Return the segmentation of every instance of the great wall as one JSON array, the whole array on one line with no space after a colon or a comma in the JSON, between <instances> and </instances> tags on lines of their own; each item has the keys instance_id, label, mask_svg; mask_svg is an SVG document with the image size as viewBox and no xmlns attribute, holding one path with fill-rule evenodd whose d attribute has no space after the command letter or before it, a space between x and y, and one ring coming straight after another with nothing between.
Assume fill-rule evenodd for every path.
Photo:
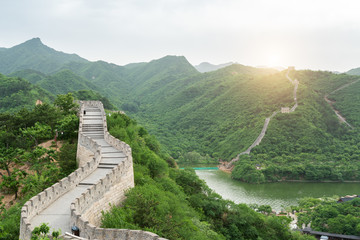
<instances>
[{"instance_id":1,"label":"great wall","mask_svg":"<svg viewBox=\"0 0 360 240\"><path fill-rule=\"evenodd\" d=\"M125 191L134 186L134 179L132 155L130 146L110 135L107 129L106 116L102 103L98 101L80 101L80 118L77 157L79 168L68 176L64 178L57 183L38 194L25 203L21 210L20 229L20 240L26 240L31 239L32 230L43 223L48 223L51 230L60 230L64 239L96 239L101 240L110 239L136 240L140 239L149 240L166 240L153 233L139 230L100 228L101 212L109 210L112 205L119 205L125 198ZM71 233L73 225L79 229L80 236L76 236Z\"/></svg>"},{"instance_id":2,"label":"great wall","mask_svg":"<svg viewBox=\"0 0 360 240\"><path fill-rule=\"evenodd\" d=\"M297 97L297 91L299 83L298 79L293 80L288 76L289 72L295 70L295 68L293 67L289 67L287 72L286 73L286 77L294 87L293 94L294 101L295 103L291 109L288 107L282 107L280 111L275 111L270 117L266 118L262 130L256 139L249 148L245 151L240 153L233 159L228 163L225 166L225 170L223 166L219 166L220 169L227 171L233 168L233 164L237 161L238 161L241 155L245 155L245 154L249 155L252 149L256 146L260 144L262 140L266 133L266 131L270 122L270 120L280 112L283 113L290 113L295 111L298 106Z\"/></svg>"},{"instance_id":3,"label":"great wall","mask_svg":"<svg viewBox=\"0 0 360 240\"><path fill-rule=\"evenodd\" d=\"M112 205L119 205L125 198L125 190L134 187L133 162L130 147L125 143L111 136L107 130L106 115L102 103L98 101L80 101L80 118L78 144L77 156L79 168L68 176L62 179L57 183L38 194L25 203L21 210L20 229L20 240L30 239L32 230L43 223L48 223L52 230L60 230L64 239L114 239L135 240L139 239L150 240L166 240L153 233L139 230L100 228L101 212L109 210ZM262 130L258 137L248 149L240 154L226 165L228 169L232 167L234 162L239 160L240 155L249 154L254 147L260 144L265 134L271 119L278 113L287 113L295 111L298 105L296 95L299 82L291 79L288 75L293 68L289 68L285 77L294 85L294 99L295 103L292 108L282 108L266 119ZM352 127L334 108L327 96L356 82L356 81L344 85L323 97L329 103L341 122L345 122L348 126ZM70 233L73 226L79 227L80 236L76 236Z\"/></svg>"},{"instance_id":4,"label":"great wall","mask_svg":"<svg viewBox=\"0 0 360 240\"><path fill-rule=\"evenodd\" d=\"M297 95L297 91L299 83L298 79L292 80L289 76L289 72L295 70L295 68L293 67L289 67L286 73L286 77L290 82L290 83L294 85L293 96L295 104L291 108L291 109L287 107L282 107L280 111L276 111L269 117L265 119L265 122L263 128L261 132L257 138L249 148L245 151L240 153L233 159L228 163L224 166L220 165L219 168L225 171L230 171L233 167L235 162L239 160L240 156L245 154L249 155L252 149L256 146L260 144L262 140L265 135L270 121L276 114L280 112L283 113L290 113L295 111L298 106ZM332 109L335 113L338 118L340 123L344 123L351 128L353 128L353 126L348 123L343 116L340 115L339 111L334 108L333 103L332 101L331 101L327 98L329 95L334 93L355 83L359 81L359 80L356 81L352 82L341 86L330 93L325 95L324 98L326 102L330 105Z\"/></svg>"}]
</instances>

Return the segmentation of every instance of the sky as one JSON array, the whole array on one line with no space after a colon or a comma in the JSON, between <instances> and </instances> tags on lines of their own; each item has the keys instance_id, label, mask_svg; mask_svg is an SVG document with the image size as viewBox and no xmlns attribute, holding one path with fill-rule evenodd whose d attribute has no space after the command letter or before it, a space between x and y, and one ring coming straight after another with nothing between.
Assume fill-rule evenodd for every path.
<instances>
[{"instance_id":1,"label":"sky","mask_svg":"<svg viewBox=\"0 0 360 240\"><path fill-rule=\"evenodd\" d=\"M68 53L75 53L91 61L102 60L120 65L136 62L146 62L168 55L185 56L191 64L196 65L202 62L209 62L215 64L233 62L253 66L294 66L298 69L326 70L343 72L360 66L360 1L356 0L197 0L10 0L0 0L1 11L0 18L0 47L11 47L38 36L46 46Z\"/></svg>"}]
</instances>

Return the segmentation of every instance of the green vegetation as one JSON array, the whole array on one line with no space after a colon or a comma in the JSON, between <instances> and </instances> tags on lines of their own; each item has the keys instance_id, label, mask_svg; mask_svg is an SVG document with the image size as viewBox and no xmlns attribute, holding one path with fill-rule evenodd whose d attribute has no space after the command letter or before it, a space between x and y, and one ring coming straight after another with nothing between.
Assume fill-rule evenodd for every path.
<instances>
[{"instance_id":1,"label":"green vegetation","mask_svg":"<svg viewBox=\"0 0 360 240\"><path fill-rule=\"evenodd\" d=\"M102 100L108 108L112 108L108 101L93 91L94 89L107 98L118 108L136 119L154 135L164 147L166 152L180 163L192 161L203 162L211 162L219 159L230 160L250 146L261 131L265 118L282 107L289 107L293 105L293 86L285 77L285 71L281 72L271 69L261 69L235 64L216 71L201 74L183 57L169 56L146 63L129 64L123 67L101 61L93 62L69 60L75 56L67 55L60 55L55 51L43 45L37 38L16 47L2 51L16 55L16 48L30 53L33 48L38 48L39 57L56 56L56 68L50 76L36 71L38 62L14 69L4 63L0 63L6 73L23 69L13 75L27 78L32 82L57 92L75 91L74 95L79 98ZM250 158L244 156L234 171L234 178L249 182L259 182L286 180L308 180L312 181L329 180L336 181L359 180L359 126L360 122L359 105L359 82L329 95L330 100L336 101L333 105L354 126L354 130L341 125L332 110L323 97L343 85L358 80L359 76L307 70L291 72L291 77L300 81L297 97L299 105L295 112L290 114L277 114L271 121L262 143L253 149ZM11 98L5 96L2 111L31 102L30 98L21 89Z\"/></svg>"},{"instance_id":2,"label":"green vegetation","mask_svg":"<svg viewBox=\"0 0 360 240\"><path fill-rule=\"evenodd\" d=\"M126 142L131 146L134 160L135 187L127 192L127 199L119 206L113 206L109 212L103 213L102 227L117 228L142 229L156 233L163 237L170 239L314 239L289 231L288 226L290 219L286 217L266 216L251 209L244 204L238 204L225 200L208 188L204 182L200 180L192 169L181 170L173 168L174 162L168 155L163 153L155 139L149 136L145 129L137 125L135 121L124 115L116 113L107 118L110 134ZM269 211L266 207L260 211Z\"/></svg>"},{"instance_id":3,"label":"green vegetation","mask_svg":"<svg viewBox=\"0 0 360 240\"><path fill-rule=\"evenodd\" d=\"M353 69L352 69L346 72L346 74L353 75L360 75L360 68L355 68Z\"/></svg>"},{"instance_id":4,"label":"green vegetation","mask_svg":"<svg viewBox=\"0 0 360 240\"><path fill-rule=\"evenodd\" d=\"M298 92L299 106L293 114L279 114L271 120L266 134L260 145L253 149L250 156L242 156L232 174L233 178L252 183L260 183L269 181L296 180L321 181L325 180L334 181L360 181L360 133L358 129L353 129L340 125L335 115L323 98L325 94L333 91L343 85L357 80L357 77L342 75L337 75L326 72L299 71L295 73L297 79L302 79ZM354 99L358 98L359 88L349 87L334 93L328 97L338 99L336 107L353 118L356 119L360 117L359 112L355 110L359 103ZM353 124L358 124L354 119Z\"/></svg>"},{"instance_id":5,"label":"green vegetation","mask_svg":"<svg viewBox=\"0 0 360 240\"><path fill-rule=\"evenodd\" d=\"M49 239L48 235L50 232L50 228L47 224L43 223L43 224L37 227L36 226L32 232L32 235L31 240L50 240L50 237ZM58 240L61 233L60 231L53 231L51 235L53 240Z\"/></svg>"},{"instance_id":6,"label":"green vegetation","mask_svg":"<svg viewBox=\"0 0 360 240\"><path fill-rule=\"evenodd\" d=\"M178 158L185 153L195 151L203 155L209 154L213 158L219 158L228 159L240 151L246 149L257 136L262 127L265 117L285 104L291 104L291 85L285 77L278 74L269 75L275 70L259 69L238 65L233 65L212 73L198 74L189 77L176 79L167 84L163 84L150 94L146 93L151 89L151 85L139 95L135 94L139 109L135 116L142 122L146 122L150 132L155 132L160 142L164 144L174 158ZM265 95L257 94L265 89L269 92ZM271 99L266 98L273 92L275 97Z\"/></svg>"},{"instance_id":7,"label":"green vegetation","mask_svg":"<svg viewBox=\"0 0 360 240\"><path fill-rule=\"evenodd\" d=\"M340 90L332 94L328 97L330 100L335 101L334 105L335 109L339 109L342 115L345 116L347 121L352 124L353 127L358 128L360 127L360 116L359 111L354 111L354 109L360 109L360 81L359 81L355 83L346 88Z\"/></svg>"},{"instance_id":8,"label":"green vegetation","mask_svg":"<svg viewBox=\"0 0 360 240\"><path fill-rule=\"evenodd\" d=\"M34 107L30 110L24 109L14 113L0 113L0 191L5 194L15 194L15 201L10 208L6 209L1 197L0 198L0 239L18 239L21 209L24 203L33 196L42 191L70 173L76 169L76 140L79 122L75 114L77 106L73 102L73 98L71 94L66 95L58 95L54 106L45 103ZM53 138L56 134L56 130L63 133L58 136L57 140L63 140L63 145L59 152L38 146L39 143ZM37 239L41 239L41 230Z\"/></svg>"},{"instance_id":9,"label":"green vegetation","mask_svg":"<svg viewBox=\"0 0 360 240\"><path fill-rule=\"evenodd\" d=\"M31 83L35 84L35 85L40 87L55 95L60 94L67 94L65 93L81 90L95 90L97 87L89 81L84 78L77 75L69 70L65 69L52 74L46 75L40 72L32 70L24 70L15 72L9 75L15 77L20 77L26 79Z\"/></svg>"},{"instance_id":10,"label":"green vegetation","mask_svg":"<svg viewBox=\"0 0 360 240\"><path fill-rule=\"evenodd\" d=\"M90 90L78 90L80 91L73 92L74 97L79 100L93 100L100 101L102 102L105 109L111 110L115 110L116 108L109 100L108 98L104 97L97 92Z\"/></svg>"},{"instance_id":11,"label":"green vegetation","mask_svg":"<svg viewBox=\"0 0 360 240\"><path fill-rule=\"evenodd\" d=\"M73 73L69 70L63 70L51 75L50 75L43 79L37 82L36 85L37 85L48 91L53 93L54 94L65 94L69 92L87 89L90 89L95 90L96 88L97 87L85 79Z\"/></svg>"},{"instance_id":12,"label":"green vegetation","mask_svg":"<svg viewBox=\"0 0 360 240\"><path fill-rule=\"evenodd\" d=\"M35 38L19 45L0 51L0 72L4 74L8 74L20 70L29 69L36 70L42 72L46 74L54 72L67 63L74 62L86 62L88 61L74 54L66 54L55 50L44 45L39 38Z\"/></svg>"},{"instance_id":13,"label":"green vegetation","mask_svg":"<svg viewBox=\"0 0 360 240\"><path fill-rule=\"evenodd\" d=\"M325 200L306 198L299 201L299 206L297 207L298 213L297 212L298 220L298 226L302 227L303 225L308 226L310 225L313 230L318 231L335 233L349 235L354 235L358 236L360 232L360 198L356 198L350 201L342 203L338 203L333 199L323 199Z\"/></svg>"},{"instance_id":14,"label":"green vegetation","mask_svg":"<svg viewBox=\"0 0 360 240\"><path fill-rule=\"evenodd\" d=\"M44 102L48 103L53 99L53 95L42 89L29 83L29 82L23 79L15 77L7 77L1 74L0 75L0 112L12 111L13 112L21 110L23 108L29 109L34 107L36 100L40 99Z\"/></svg>"}]
</instances>

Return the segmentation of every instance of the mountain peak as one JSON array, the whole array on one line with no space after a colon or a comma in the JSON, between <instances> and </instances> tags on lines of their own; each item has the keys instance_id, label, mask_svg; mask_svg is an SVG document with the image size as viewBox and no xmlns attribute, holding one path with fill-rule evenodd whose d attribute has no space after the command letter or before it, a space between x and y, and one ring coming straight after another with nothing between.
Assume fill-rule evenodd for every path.
<instances>
[{"instance_id":1,"label":"mountain peak","mask_svg":"<svg viewBox=\"0 0 360 240\"><path fill-rule=\"evenodd\" d=\"M45 46L42 42L40 38L36 37L37 38L33 38L23 43L25 45L40 46Z\"/></svg>"},{"instance_id":2,"label":"mountain peak","mask_svg":"<svg viewBox=\"0 0 360 240\"><path fill-rule=\"evenodd\" d=\"M2 50L0 52L0 72L2 73L9 74L13 72L26 69L30 69L42 72L46 74L49 73L54 72L59 69L65 64L72 62L86 62L88 61L74 54L68 54L61 52L55 50L43 44L40 38L36 37L29 40L25 42L8 49Z\"/></svg>"}]
</instances>

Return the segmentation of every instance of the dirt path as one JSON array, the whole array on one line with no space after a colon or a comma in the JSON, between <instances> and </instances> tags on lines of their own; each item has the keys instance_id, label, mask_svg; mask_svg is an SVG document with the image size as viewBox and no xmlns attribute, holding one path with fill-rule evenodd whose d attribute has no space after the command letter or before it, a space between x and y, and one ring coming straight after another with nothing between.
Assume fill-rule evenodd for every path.
<instances>
[{"instance_id":1,"label":"dirt path","mask_svg":"<svg viewBox=\"0 0 360 240\"><path fill-rule=\"evenodd\" d=\"M330 106L335 113L338 118L340 122L340 123L344 123L351 128L353 128L353 126L348 123L345 118L341 115L339 111L335 109L333 105L335 102L328 99L328 97L329 95L334 93L347 87L353 84L358 82L359 80L352 82L341 86L330 93L325 95L324 98L324 99Z\"/></svg>"}]
</instances>

